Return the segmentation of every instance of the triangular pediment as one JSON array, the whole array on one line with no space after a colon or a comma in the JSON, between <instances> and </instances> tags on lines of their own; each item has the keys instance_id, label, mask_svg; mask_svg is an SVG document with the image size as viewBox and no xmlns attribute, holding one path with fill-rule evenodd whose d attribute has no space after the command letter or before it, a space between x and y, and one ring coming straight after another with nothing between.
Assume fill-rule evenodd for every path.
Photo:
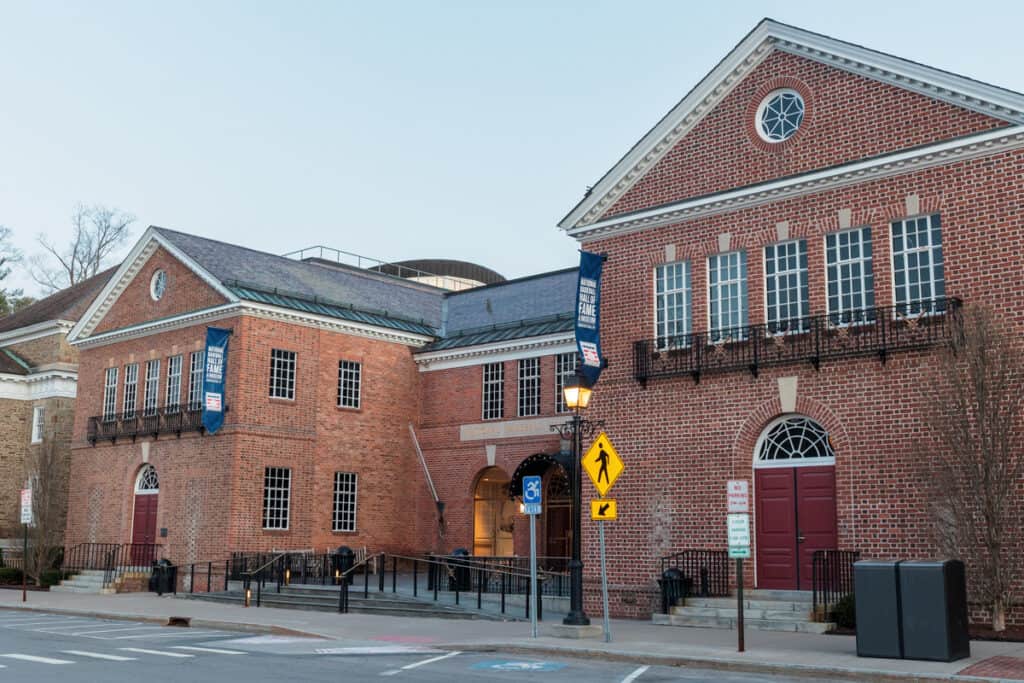
<instances>
[{"instance_id":1,"label":"triangular pediment","mask_svg":"<svg viewBox=\"0 0 1024 683\"><path fill-rule=\"evenodd\" d=\"M558 225L573 235L580 235L592 224L610 221L615 215L646 209L659 203L657 198L646 205L621 201L667 158L685 148L680 143L732 94L746 78L774 60L806 61L880 83L891 89L929 100L962 113L965 119L972 117L987 120L974 128L950 126L945 139L998 127L1024 126L1024 95L876 51L766 19L749 34L600 180ZM722 183L710 190L703 188L661 200L667 203L701 196L708 192L722 192L742 187L743 183ZM769 181L773 177L753 178L752 184ZM906 148L924 143L908 138ZM725 163L742 163L742 159L729 159ZM725 131L723 135L738 134L742 131ZM857 159L844 159L837 163L849 163ZM817 168L826 168L831 164L822 163ZM898 147L880 152L896 152ZM775 177L783 177L788 172L780 172ZM817 169L799 169L801 173Z\"/></svg>"}]
</instances>

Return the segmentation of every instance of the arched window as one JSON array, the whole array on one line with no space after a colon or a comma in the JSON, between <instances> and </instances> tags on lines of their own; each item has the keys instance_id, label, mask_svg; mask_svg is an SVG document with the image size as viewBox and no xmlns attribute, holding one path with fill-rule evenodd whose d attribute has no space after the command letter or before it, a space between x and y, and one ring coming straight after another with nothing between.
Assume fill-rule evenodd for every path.
<instances>
[{"instance_id":1,"label":"arched window","mask_svg":"<svg viewBox=\"0 0 1024 683\"><path fill-rule=\"evenodd\" d=\"M801 415L789 415L776 419L765 428L755 449L755 467L784 467L834 464L835 455L827 432L820 424L809 418Z\"/></svg>"},{"instance_id":2,"label":"arched window","mask_svg":"<svg viewBox=\"0 0 1024 683\"><path fill-rule=\"evenodd\" d=\"M135 487L135 491L136 495L151 495L159 493L159 483L156 469L151 465L147 464L142 467L138 474Z\"/></svg>"}]
</instances>

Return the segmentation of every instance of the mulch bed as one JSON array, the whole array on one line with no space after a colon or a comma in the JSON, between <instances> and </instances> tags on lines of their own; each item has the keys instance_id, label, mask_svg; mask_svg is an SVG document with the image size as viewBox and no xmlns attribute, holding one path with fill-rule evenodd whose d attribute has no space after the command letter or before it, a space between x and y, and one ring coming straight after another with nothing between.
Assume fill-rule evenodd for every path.
<instances>
[{"instance_id":1,"label":"mulch bed","mask_svg":"<svg viewBox=\"0 0 1024 683\"><path fill-rule=\"evenodd\" d=\"M18 584L0 584L0 589L18 590L22 590L22 586L19 582ZM35 591L48 592L50 587L41 587L30 584L25 587L27 591Z\"/></svg>"}]
</instances>

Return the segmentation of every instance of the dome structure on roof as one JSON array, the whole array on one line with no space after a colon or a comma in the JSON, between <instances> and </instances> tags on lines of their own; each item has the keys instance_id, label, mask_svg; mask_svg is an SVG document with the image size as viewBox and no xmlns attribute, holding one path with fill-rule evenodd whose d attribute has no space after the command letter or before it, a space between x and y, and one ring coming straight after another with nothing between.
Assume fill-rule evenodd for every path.
<instances>
[{"instance_id":1,"label":"dome structure on roof","mask_svg":"<svg viewBox=\"0 0 1024 683\"><path fill-rule=\"evenodd\" d=\"M458 291L480 286L505 282L507 278L492 270L480 265L460 260L444 259L414 259L379 265L371 269L380 272L454 291Z\"/></svg>"}]
</instances>

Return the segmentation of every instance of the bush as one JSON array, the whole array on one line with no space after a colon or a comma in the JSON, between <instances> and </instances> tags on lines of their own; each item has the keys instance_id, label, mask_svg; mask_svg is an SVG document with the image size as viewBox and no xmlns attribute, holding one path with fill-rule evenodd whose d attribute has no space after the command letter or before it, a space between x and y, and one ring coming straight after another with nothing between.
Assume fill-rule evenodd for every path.
<instances>
[{"instance_id":1,"label":"bush","mask_svg":"<svg viewBox=\"0 0 1024 683\"><path fill-rule=\"evenodd\" d=\"M60 569L49 569L42 572L40 578L40 585L44 587L49 587L58 584L63 579L63 574Z\"/></svg>"},{"instance_id":2,"label":"bush","mask_svg":"<svg viewBox=\"0 0 1024 683\"><path fill-rule=\"evenodd\" d=\"M22 574L21 570L16 568L2 567L0 570L0 584L20 584L22 580Z\"/></svg>"},{"instance_id":3,"label":"bush","mask_svg":"<svg viewBox=\"0 0 1024 683\"><path fill-rule=\"evenodd\" d=\"M856 629L856 617L854 595L849 593L833 605L832 615L835 622L841 628Z\"/></svg>"}]
</instances>

